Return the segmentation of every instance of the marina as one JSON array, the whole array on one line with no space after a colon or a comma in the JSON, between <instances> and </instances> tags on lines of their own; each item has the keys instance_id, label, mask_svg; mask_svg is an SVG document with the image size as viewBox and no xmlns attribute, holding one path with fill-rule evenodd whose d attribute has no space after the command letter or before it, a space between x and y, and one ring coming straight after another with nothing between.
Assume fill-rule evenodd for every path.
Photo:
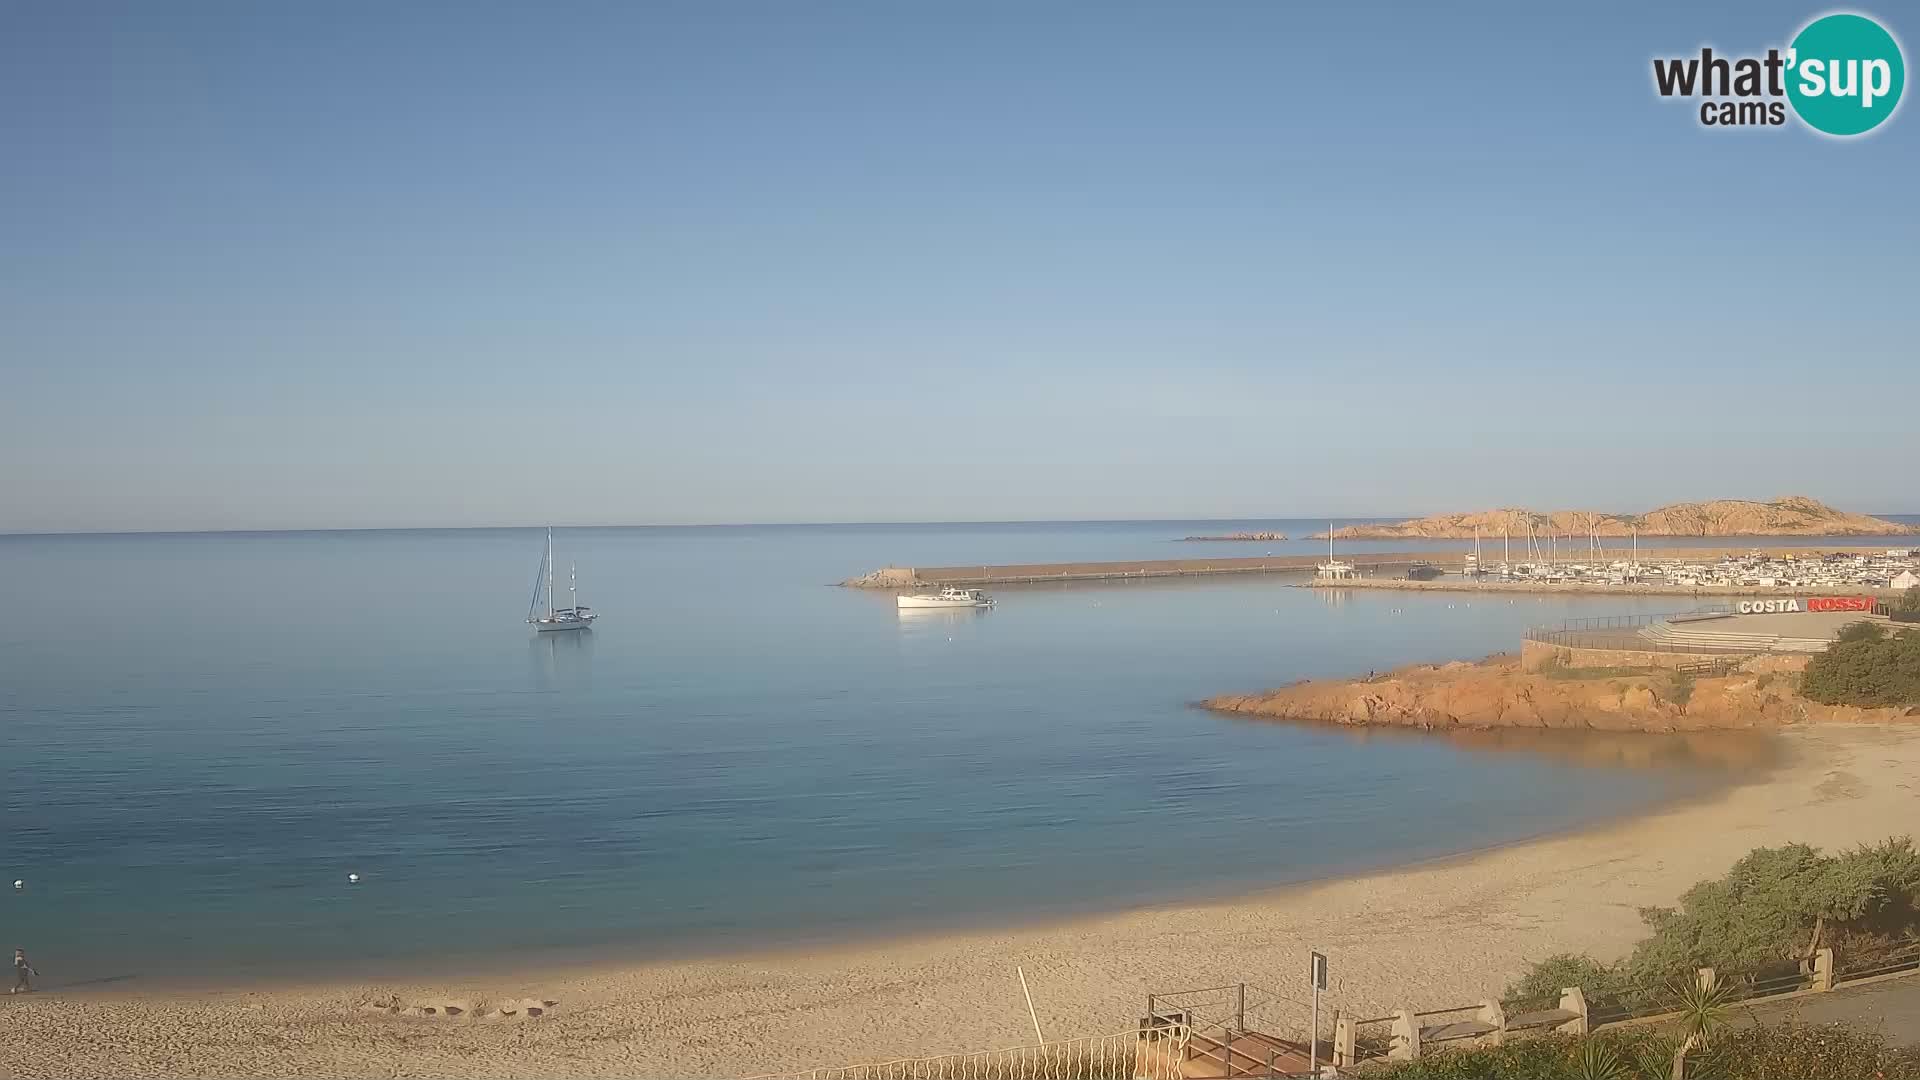
<instances>
[{"instance_id":1,"label":"marina","mask_svg":"<svg viewBox=\"0 0 1920 1080\"><path fill-rule=\"evenodd\" d=\"M1242 574L1290 574L1308 576L1315 587L1414 589L1505 589L1515 591L1601 591L1625 595L1711 595L1740 590L1816 596L1839 589L1893 595L1920 582L1920 549L1793 545L1634 550L1624 558L1607 556L1597 548L1580 560L1548 553L1529 560L1493 562L1476 551L1424 551L1349 553L1320 555L1266 555L1260 557L883 568L841 583L849 587L904 590L1199 577Z\"/></svg>"}]
</instances>

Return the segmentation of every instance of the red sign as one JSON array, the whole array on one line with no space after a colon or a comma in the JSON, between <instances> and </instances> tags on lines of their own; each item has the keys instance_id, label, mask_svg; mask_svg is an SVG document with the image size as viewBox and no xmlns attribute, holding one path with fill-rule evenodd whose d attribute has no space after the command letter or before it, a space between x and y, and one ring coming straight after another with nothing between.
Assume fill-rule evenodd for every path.
<instances>
[{"instance_id":1,"label":"red sign","mask_svg":"<svg viewBox=\"0 0 1920 1080\"><path fill-rule=\"evenodd\" d=\"M1847 597L1822 597L1810 598L1806 603L1806 609L1810 612L1846 612L1850 611L1871 612L1874 608L1875 602L1871 597L1851 596Z\"/></svg>"}]
</instances>

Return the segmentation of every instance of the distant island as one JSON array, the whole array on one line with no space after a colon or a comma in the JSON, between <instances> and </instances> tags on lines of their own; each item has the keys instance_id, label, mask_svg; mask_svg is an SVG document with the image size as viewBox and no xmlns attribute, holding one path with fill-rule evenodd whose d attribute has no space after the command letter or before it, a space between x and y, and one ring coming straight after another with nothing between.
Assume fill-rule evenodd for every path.
<instances>
[{"instance_id":1,"label":"distant island","mask_svg":"<svg viewBox=\"0 0 1920 1080\"><path fill-rule=\"evenodd\" d=\"M1286 534L1279 532L1242 532L1222 535L1196 535L1184 537L1184 541L1285 541L1289 539Z\"/></svg>"},{"instance_id":2,"label":"distant island","mask_svg":"<svg viewBox=\"0 0 1920 1080\"><path fill-rule=\"evenodd\" d=\"M1638 516L1576 510L1545 512L1516 509L1437 515L1390 524L1354 525L1314 535L1315 539L1457 539L1508 536L1587 536L1624 537L1637 532L1641 537L1834 536L1916 535L1920 529L1866 515L1843 512L1801 495L1766 502L1739 500L1675 503Z\"/></svg>"}]
</instances>

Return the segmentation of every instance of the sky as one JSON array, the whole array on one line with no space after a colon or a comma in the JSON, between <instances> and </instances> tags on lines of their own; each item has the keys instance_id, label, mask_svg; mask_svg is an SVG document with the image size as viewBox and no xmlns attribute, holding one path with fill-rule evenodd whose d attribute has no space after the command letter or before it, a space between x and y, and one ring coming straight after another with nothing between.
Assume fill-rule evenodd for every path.
<instances>
[{"instance_id":1,"label":"sky","mask_svg":"<svg viewBox=\"0 0 1920 1080\"><path fill-rule=\"evenodd\" d=\"M1841 142L1797 127L1714 131L1652 89L1650 58L1780 47L1822 8L1795 4L1388 4L1003 2L121 3L0 1L0 531L1389 515L1514 505L1641 510L1672 500L1807 494L1859 512L1915 512L1919 127L1911 103L1869 137ZM1920 15L1892 6L1859 10L1920 41Z\"/></svg>"}]
</instances>

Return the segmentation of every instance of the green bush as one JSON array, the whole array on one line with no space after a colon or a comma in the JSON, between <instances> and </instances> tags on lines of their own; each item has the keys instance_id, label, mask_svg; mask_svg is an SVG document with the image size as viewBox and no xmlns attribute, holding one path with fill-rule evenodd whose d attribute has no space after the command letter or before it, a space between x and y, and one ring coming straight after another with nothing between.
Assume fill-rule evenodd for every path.
<instances>
[{"instance_id":1,"label":"green bush","mask_svg":"<svg viewBox=\"0 0 1920 1080\"><path fill-rule=\"evenodd\" d=\"M1688 1080L1920 1080L1920 1056L1890 1047L1878 1033L1835 1026L1786 1025L1734 1027L1687 1057ZM1676 1043L1671 1033L1641 1029L1616 1032L1606 1031L1579 1038L1546 1038L1519 1040L1500 1047L1434 1051L1419 1060L1391 1067L1377 1074L1385 1080L1668 1080Z\"/></svg>"},{"instance_id":2,"label":"green bush","mask_svg":"<svg viewBox=\"0 0 1920 1080\"><path fill-rule=\"evenodd\" d=\"M1389 1080L1564 1080L1573 1080L1576 1074L1572 1070L1575 1055L1571 1040L1550 1037L1515 1041L1499 1047L1469 1048L1437 1051L1418 1060L1391 1067L1378 1075Z\"/></svg>"},{"instance_id":3,"label":"green bush","mask_svg":"<svg viewBox=\"0 0 1920 1080\"><path fill-rule=\"evenodd\" d=\"M1863 622L1847 627L1830 647L1810 660L1801 678L1801 695L1819 703L1868 707L1902 706L1920 704L1920 631L1904 630L1889 634L1881 623Z\"/></svg>"},{"instance_id":4,"label":"green bush","mask_svg":"<svg viewBox=\"0 0 1920 1080\"><path fill-rule=\"evenodd\" d=\"M1691 698L1695 687L1695 680L1692 674L1675 670L1670 677L1670 697L1673 702L1683 708L1687 705Z\"/></svg>"},{"instance_id":5,"label":"green bush","mask_svg":"<svg viewBox=\"0 0 1920 1080\"><path fill-rule=\"evenodd\" d=\"M1653 934L1636 948L1627 966L1631 982L1640 985L1658 985L1689 978L1696 969L1707 966L1726 973L1764 974L1806 957L1844 933L1861 946L1911 935L1920 925L1920 859L1909 837L1901 837L1831 856L1801 843L1753 850L1718 879L1698 883L1682 895L1679 908L1646 908L1641 913Z\"/></svg>"},{"instance_id":6,"label":"green bush","mask_svg":"<svg viewBox=\"0 0 1920 1080\"><path fill-rule=\"evenodd\" d=\"M1837 947L1857 966L1920 938L1920 856L1909 837L1901 837L1829 856L1803 843L1753 850L1717 879L1697 883L1682 896L1678 907L1641 909L1650 932L1625 963L1610 967L1590 957L1559 953L1537 963L1505 992L1506 1000L1535 1000L1557 995L1561 987L1580 985L1592 1005L1612 998L1636 1006L1692 979L1697 968L1712 967L1729 977L1791 973L1819 947Z\"/></svg>"},{"instance_id":7,"label":"green bush","mask_svg":"<svg viewBox=\"0 0 1920 1080\"><path fill-rule=\"evenodd\" d=\"M1899 600L1889 605L1891 618L1897 622L1905 623L1920 622L1920 587L1913 587L1906 590Z\"/></svg>"},{"instance_id":8,"label":"green bush","mask_svg":"<svg viewBox=\"0 0 1920 1080\"><path fill-rule=\"evenodd\" d=\"M1810 1026L1793 1024L1739 1029L1717 1046L1710 1056L1721 1075L1739 1080L1920 1080L1920 1057L1912 1051L1889 1048L1879 1034L1838 1025Z\"/></svg>"},{"instance_id":9,"label":"green bush","mask_svg":"<svg viewBox=\"0 0 1920 1080\"><path fill-rule=\"evenodd\" d=\"M1582 989L1590 1003L1617 995L1626 989L1625 974L1584 954L1562 953L1551 956L1535 963L1523 977L1508 986L1502 996L1502 1001L1528 1003L1552 1001L1557 1003L1563 989L1577 986Z\"/></svg>"}]
</instances>

